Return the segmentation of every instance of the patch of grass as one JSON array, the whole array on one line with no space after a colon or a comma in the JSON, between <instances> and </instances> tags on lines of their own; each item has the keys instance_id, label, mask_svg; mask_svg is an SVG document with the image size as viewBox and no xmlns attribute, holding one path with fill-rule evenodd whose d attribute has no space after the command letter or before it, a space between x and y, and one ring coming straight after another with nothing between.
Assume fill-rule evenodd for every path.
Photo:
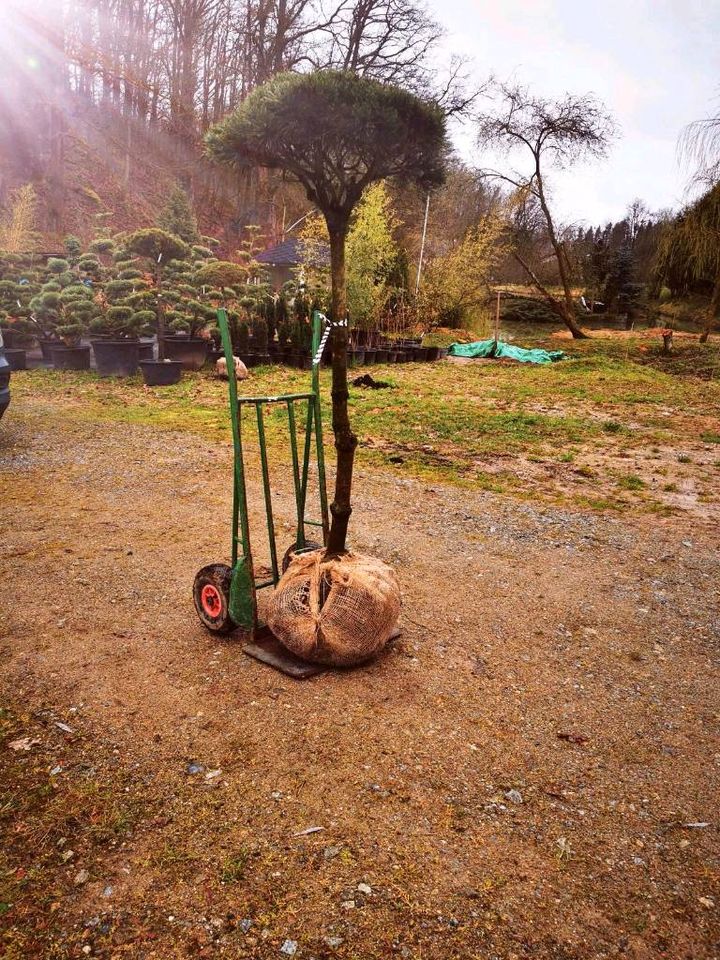
<instances>
[{"instance_id":1,"label":"patch of grass","mask_svg":"<svg viewBox=\"0 0 720 960\"><path fill-rule=\"evenodd\" d=\"M247 865L249 855L246 851L242 851L233 856L226 858L222 866L220 877L223 884L239 882L244 876Z\"/></svg>"},{"instance_id":2,"label":"patch of grass","mask_svg":"<svg viewBox=\"0 0 720 960\"><path fill-rule=\"evenodd\" d=\"M621 433L627 429L620 423L616 421L607 421L602 425L602 429L607 433L616 434Z\"/></svg>"},{"instance_id":3,"label":"patch of grass","mask_svg":"<svg viewBox=\"0 0 720 960\"><path fill-rule=\"evenodd\" d=\"M591 449L596 468L577 467L576 476L597 479L598 484L615 485L612 469L603 465L602 456L612 436L622 437L626 456L681 438L689 443L716 435L707 431L707 417L714 404L720 409L720 383L676 376L643 361L642 337L561 343L570 359L549 366L439 363L380 366L373 374L391 382L394 390L378 391L350 387L351 422L360 440L357 461L431 482L438 480L496 492L557 497L558 490L522 484L518 461L573 463ZM50 405L54 414L95 422L110 420L158 429L196 433L210 442L230 443L227 385L206 372L185 375L179 384L161 389L145 388L140 378L100 380L95 374L34 370L13 375L14 404ZM274 395L307 390L309 373L282 367L254 368L251 379L240 385L240 392L252 395ZM270 458L287 458L287 413L283 404L268 407L265 422ZM321 372L326 453L331 470L333 455L329 398L330 372ZM528 331L521 339L526 345L557 348L558 342L546 334ZM249 453L256 456L257 444L252 423L243 431ZM509 457L507 470L484 469Z\"/></svg>"},{"instance_id":4,"label":"patch of grass","mask_svg":"<svg viewBox=\"0 0 720 960\"><path fill-rule=\"evenodd\" d=\"M706 431L701 433L700 438L703 442L708 443L720 444L720 433Z\"/></svg>"},{"instance_id":5,"label":"patch of grass","mask_svg":"<svg viewBox=\"0 0 720 960\"><path fill-rule=\"evenodd\" d=\"M631 474L619 478L617 484L620 488L631 491L637 491L645 489L647 485L643 479L636 475Z\"/></svg>"}]
</instances>

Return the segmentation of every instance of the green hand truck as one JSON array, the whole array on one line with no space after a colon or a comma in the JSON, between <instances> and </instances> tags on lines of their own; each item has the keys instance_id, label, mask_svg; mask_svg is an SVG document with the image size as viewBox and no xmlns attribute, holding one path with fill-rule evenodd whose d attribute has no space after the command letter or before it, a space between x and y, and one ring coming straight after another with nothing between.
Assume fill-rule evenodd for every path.
<instances>
[{"instance_id":1,"label":"green hand truck","mask_svg":"<svg viewBox=\"0 0 720 960\"><path fill-rule=\"evenodd\" d=\"M282 648L258 617L257 590L275 586L295 553L320 548L327 543L329 525L319 388L319 366L330 329L329 321L317 310L313 314L311 389L307 392L270 396L238 396L232 347L226 310L220 309L217 315L228 374L230 414L234 457L230 565L216 563L205 566L196 574L193 589L195 607L202 624L213 633L224 634L235 630L242 631L247 642L242 646L245 652L294 676L305 676L320 671L300 660ZM286 408L297 525L295 538L279 564L272 502L264 414L268 405L282 405ZM259 448L264 503L271 568L270 574L256 575L251 545L245 458L243 448L243 412L245 408L253 409ZM311 459L313 447L319 497L320 519L314 521L306 516ZM322 532L322 544L309 538L305 531L310 525ZM304 423L304 435L298 436L298 422Z\"/></svg>"}]
</instances>

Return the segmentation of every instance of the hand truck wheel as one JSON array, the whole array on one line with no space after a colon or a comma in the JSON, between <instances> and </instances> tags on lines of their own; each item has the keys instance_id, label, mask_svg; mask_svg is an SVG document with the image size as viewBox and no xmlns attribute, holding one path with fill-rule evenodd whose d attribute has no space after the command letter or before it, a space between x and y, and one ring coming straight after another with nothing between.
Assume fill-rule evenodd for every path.
<instances>
[{"instance_id":1,"label":"hand truck wheel","mask_svg":"<svg viewBox=\"0 0 720 960\"><path fill-rule=\"evenodd\" d=\"M285 573L293 559L299 554L321 549L323 548L323 544L307 540L304 546L298 549L294 542L286 551L282 559L281 568L282 573Z\"/></svg>"},{"instance_id":2,"label":"hand truck wheel","mask_svg":"<svg viewBox=\"0 0 720 960\"><path fill-rule=\"evenodd\" d=\"M206 628L215 633L227 633L234 629L235 625L230 617L229 610L230 588L232 572L230 567L224 564L212 564L204 567L196 574L193 587L193 597L196 610L201 621Z\"/></svg>"}]
</instances>

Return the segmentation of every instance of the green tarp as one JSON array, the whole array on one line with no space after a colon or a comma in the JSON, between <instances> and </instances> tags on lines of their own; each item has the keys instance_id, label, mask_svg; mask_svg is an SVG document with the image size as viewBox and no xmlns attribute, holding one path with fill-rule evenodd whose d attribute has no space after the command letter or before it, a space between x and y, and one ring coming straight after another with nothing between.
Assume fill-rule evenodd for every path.
<instances>
[{"instance_id":1,"label":"green tarp","mask_svg":"<svg viewBox=\"0 0 720 960\"><path fill-rule=\"evenodd\" d=\"M547 351L539 348L529 349L514 346L501 341L489 340L485 340L466 344L455 343L449 349L449 355L468 358L505 358L527 363L545 364L555 362L562 359L567 355L562 351Z\"/></svg>"}]
</instances>

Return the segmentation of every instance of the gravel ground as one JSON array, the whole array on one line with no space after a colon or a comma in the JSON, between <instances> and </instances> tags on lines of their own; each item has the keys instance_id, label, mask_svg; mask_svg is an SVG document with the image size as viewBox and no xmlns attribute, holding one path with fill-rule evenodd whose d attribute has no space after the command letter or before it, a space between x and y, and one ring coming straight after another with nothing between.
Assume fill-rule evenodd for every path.
<instances>
[{"instance_id":1,"label":"gravel ground","mask_svg":"<svg viewBox=\"0 0 720 960\"><path fill-rule=\"evenodd\" d=\"M403 635L378 662L353 672L332 672L298 684L243 656L236 641L211 638L195 619L189 591L198 567L227 557L231 451L191 435L109 423L76 423L60 409L52 417L28 404L4 418L0 439L3 702L2 893L5 957L173 957L424 958L708 958L720 956L718 665L720 563L713 526L675 518L618 519L359 471L352 524L352 545L392 563L404 595ZM292 501L284 476L272 489L283 538L291 541Z\"/></svg>"}]
</instances>

